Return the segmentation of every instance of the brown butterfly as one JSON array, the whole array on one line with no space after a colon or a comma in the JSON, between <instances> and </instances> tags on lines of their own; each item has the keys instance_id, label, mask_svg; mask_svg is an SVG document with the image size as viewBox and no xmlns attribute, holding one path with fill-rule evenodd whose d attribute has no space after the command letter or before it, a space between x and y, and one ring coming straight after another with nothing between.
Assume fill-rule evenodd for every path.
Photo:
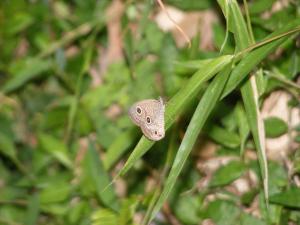
<instances>
[{"instance_id":1,"label":"brown butterfly","mask_svg":"<svg viewBox=\"0 0 300 225\"><path fill-rule=\"evenodd\" d=\"M131 119L136 125L140 127L144 135L149 139L155 141L157 141L161 139L165 136L165 131L164 124L165 126L164 118L165 106L161 97L157 100L153 99L148 99L137 102L131 106L128 113Z\"/></svg>"}]
</instances>

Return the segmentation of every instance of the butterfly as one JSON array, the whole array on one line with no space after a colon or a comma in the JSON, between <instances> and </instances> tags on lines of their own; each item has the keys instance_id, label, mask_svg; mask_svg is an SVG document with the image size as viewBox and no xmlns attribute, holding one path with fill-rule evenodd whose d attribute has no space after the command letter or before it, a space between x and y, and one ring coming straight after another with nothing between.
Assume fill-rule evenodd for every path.
<instances>
[{"instance_id":1,"label":"butterfly","mask_svg":"<svg viewBox=\"0 0 300 225\"><path fill-rule=\"evenodd\" d=\"M164 119L165 105L161 97L158 100L154 99L148 99L137 102L131 106L128 112L129 116L134 124L135 124L140 127L144 135L149 139L155 141L157 141L161 139L165 136L165 127L164 129L165 123Z\"/></svg>"}]
</instances>

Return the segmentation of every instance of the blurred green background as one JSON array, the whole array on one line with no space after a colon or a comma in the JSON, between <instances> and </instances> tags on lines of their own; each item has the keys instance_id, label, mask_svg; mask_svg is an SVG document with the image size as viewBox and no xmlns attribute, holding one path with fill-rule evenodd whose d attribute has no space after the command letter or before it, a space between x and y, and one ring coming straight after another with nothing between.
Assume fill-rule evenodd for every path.
<instances>
[{"instance_id":1,"label":"blurred green background","mask_svg":"<svg viewBox=\"0 0 300 225\"><path fill-rule=\"evenodd\" d=\"M108 225L147 224L151 220L154 225L239 224L300 224L300 156L299 152L300 132L299 98L300 46L299 32L300 22L300 5L298 0L259 0L247 1L181 0L169 0L164 2L171 17L177 20L179 25L191 39L190 47L173 23L155 0L111 0L0 0L0 224L16 225L51 224L79 224ZM263 185L264 174L260 153L256 155L256 132L247 124L252 115L248 110L244 92L239 90L249 78L247 73L227 89L226 98L220 98L226 81L218 87L217 102L203 102L205 112L200 135L194 130L186 133L187 138L195 136L195 141L184 142L183 137L192 117L201 98L221 76L225 64L230 71L236 68L223 58L217 57L233 54L245 48L237 34L246 24L250 36L255 39L246 44L265 40L271 32L297 30L287 35L269 50L255 65L250 65L251 59L239 65L255 74L258 88L259 102L264 120L266 140L268 155L268 185ZM141 137L143 133L128 119L127 110L136 100L163 97L167 105L168 132L163 140L158 142L150 149L152 143ZM186 162L181 155L177 155L181 166L174 186L165 181L178 149L185 148L185 142L192 152ZM111 185L111 181L118 173L134 149L143 153L134 159L124 174ZM172 191L167 201L156 204L163 187ZM220 71L213 81L206 71L217 66L215 59L225 63L212 74ZM198 85L193 93L184 90L194 83ZM270 202L267 208L263 189L268 191ZM262 107L273 94L273 105ZM246 20L245 24L236 22L241 14ZM154 205L159 212L150 216ZM276 101L284 102L276 109ZM168 31L163 31L164 26L169 26ZM280 138L288 138L283 143ZM225 72L223 76L231 75ZM275 113L269 113L274 108Z\"/></svg>"}]
</instances>

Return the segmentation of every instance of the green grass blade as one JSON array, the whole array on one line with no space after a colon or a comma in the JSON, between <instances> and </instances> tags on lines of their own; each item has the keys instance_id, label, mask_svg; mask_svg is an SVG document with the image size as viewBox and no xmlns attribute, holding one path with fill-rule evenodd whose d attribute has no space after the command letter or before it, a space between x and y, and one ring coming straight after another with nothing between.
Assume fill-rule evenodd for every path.
<instances>
[{"instance_id":1,"label":"green grass blade","mask_svg":"<svg viewBox=\"0 0 300 225\"><path fill-rule=\"evenodd\" d=\"M206 66L196 72L190 79L187 83L168 103L166 107L166 111L165 115L166 121L166 129L168 129L173 123L178 114L184 109L185 105L189 103L198 92L202 84L213 76L221 70L230 63L233 57L230 55L224 55L226 56L221 56L214 59L208 62ZM149 150L154 143L153 141L150 141L143 136L140 140L130 156L126 163L117 176L121 176L125 174L134 164L137 160Z\"/></svg>"},{"instance_id":2,"label":"green grass blade","mask_svg":"<svg viewBox=\"0 0 300 225\"><path fill-rule=\"evenodd\" d=\"M264 125L259 111L257 86L256 83L255 76L253 76L243 84L241 90L243 101L245 108L248 121L252 135L253 136L258 155L258 159L261 173L263 181L264 190L266 203L268 204L268 171L266 155L265 150L265 142ZM246 48L251 45L253 40L251 40L249 32L247 30L247 26L237 2L232 0L229 4L230 12L235 24L233 31L238 50L242 50Z\"/></svg>"},{"instance_id":3,"label":"green grass blade","mask_svg":"<svg viewBox=\"0 0 300 225\"><path fill-rule=\"evenodd\" d=\"M245 49L251 44L249 32L248 33L246 22L245 22L241 11L239 7L239 6L235 0L231 1L230 0L229 7L230 18L231 18L234 25L233 28L234 37L238 52L239 51Z\"/></svg>"},{"instance_id":4,"label":"green grass blade","mask_svg":"<svg viewBox=\"0 0 300 225\"><path fill-rule=\"evenodd\" d=\"M264 189L266 201L268 201L268 171L266 154L265 143L265 137L264 124L259 111L258 99L258 95L255 77L253 77L243 85L241 89L242 96L249 125L257 150L259 163L260 165L261 173L264 185Z\"/></svg>"},{"instance_id":5,"label":"green grass blade","mask_svg":"<svg viewBox=\"0 0 300 225\"><path fill-rule=\"evenodd\" d=\"M25 225L33 225L37 224L37 222L40 210L39 195L38 193L33 193L28 199L28 203L27 214L25 218Z\"/></svg>"},{"instance_id":6,"label":"green grass blade","mask_svg":"<svg viewBox=\"0 0 300 225\"><path fill-rule=\"evenodd\" d=\"M110 177L109 176L106 172L103 166L102 161L100 161L99 156L94 146L94 144L90 139L89 143L89 147L87 153L87 159L88 171L90 175L90 179L91 179L94 185L99 199L106 205L115 210L119 209L119 203L116 196L114 191L111 187L106 189L104 193L104 191L102 191L104 187L108 185L110 181Z\"/></svg>"},{"instance_id":7,"label":"green grass blade","mask_svg":"<svg viewBox=\"0 0 300 225\"><path fill-rule=\"evenodd\" d=\"M48 153L54 157L58 161L67 168L71 170L73 169L74 165L73 166L73 162L71 159L69 151L67 147L61 140L57 138L52 135L49 135L44 133L40 133L38 137L38 140L41 147L43 149Z\"/></svg>"},{"instance_id":8,"label":"green grass blade","mask_svg":"<svg viewBox=\"0 0 300 225\"><path fill-rule=\"evenodd\" d=\"M284 37L280 38L254 50L245 56L233 70L223 92L222 97L223 98L225 97L235 89L245 78L251 71L256 66L265 58L278 47L289 38L292 34L289 35ZM295 29L300 26L300 19L295 19L297 20L292 21L268 36L267 36L265 40L269 39L276 36L276 35L281 34L290 30Z\"/></svg>"},{"instance_id":9,"label":"green grass blade","mask_svg":"<svg viewBox=\"0 0 300 225\"><path fill-rule=\"evenodd\" d=\"M250 131L246 116L245 111L242 105L243 104L238 103L236 106L235 110L235 114L237 119L239 133L240 139L240 156L243 156L245 149L245 147L246 141L249 135Z\"/></svg>"},{"instance_id":10,"label":"green grass blade","mask_svg":"<svg viewBox=\"0 0 300 225\"><path fill-rule=\"evenodd\" d=\"M137 128L133 128L133 127L124 132L119 136L116 139L111 145L108 149L106 153L105 158L103 162L104 166L105 169L108 170L118 161L125 152L125 151L129 149L129 147L133 145L134 141L136 141L138 133L137 132Z\"/></svg>"},{"instance_id":11,"label":"green grass blade","mask_svg":"<svg viewBox=\"0 0 300 225\"><path fill-rule=\"evenodd\" d=\"M168 197L184 165L187 158L192 150L194 145L201 130L205 122L219 99L226 82L230 74L231 69L231 65L228 65L225 70L224 70L216 77L214 79L207 89L200 101L192 118L187 129L174 161L171 170L163 188L162 194L160 196L152 212L151 220L153 219L162 206L165 201Z\"/></svg>"},{"instance_id":12,"label":"green grass blade","mask_svg":"<svg viewBox=\"0 0 300 225\"><path fill-rule=\"evenodd\" d=\"M75 120L78 110L79 103L81 90L84 76L90 66L92 57L93 49L93 48L89 46L84 55L84 61L80 73L79 71L78 79L76 85L76 90L75 95L72 99L72 101L70 107L68 118L68 123L66 135L66 142L68 142L71 136L74 125ZM91 42L92 44L93 37L91 38Z\"/></svg>"}]
</instances>

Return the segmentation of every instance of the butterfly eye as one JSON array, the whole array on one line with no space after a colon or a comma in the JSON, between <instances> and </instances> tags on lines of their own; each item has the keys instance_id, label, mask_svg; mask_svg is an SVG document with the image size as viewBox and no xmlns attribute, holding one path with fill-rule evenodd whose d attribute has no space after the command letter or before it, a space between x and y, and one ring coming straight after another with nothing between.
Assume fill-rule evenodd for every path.
<instances>
[{"instance_id":1,"label":"butterfly eye","mask_svg":"<svg viewBox=\"0 0 300 225\"><path fill-rule=\"evenodd\" d=\"M151 122L151 121L150 117L147 117L146 120L149 125Z\"/></svg>"},{"instance_id":2,"label":"butterfly eye","mask_svg":"<svg viewBox=\"0 0 300 225\"><path fill-rule=\"evenodd\" d=\"M141 114L142 111L140 107L137 107L136 110L137 113L140 114Z\"/></svg>"}]
</instances>

